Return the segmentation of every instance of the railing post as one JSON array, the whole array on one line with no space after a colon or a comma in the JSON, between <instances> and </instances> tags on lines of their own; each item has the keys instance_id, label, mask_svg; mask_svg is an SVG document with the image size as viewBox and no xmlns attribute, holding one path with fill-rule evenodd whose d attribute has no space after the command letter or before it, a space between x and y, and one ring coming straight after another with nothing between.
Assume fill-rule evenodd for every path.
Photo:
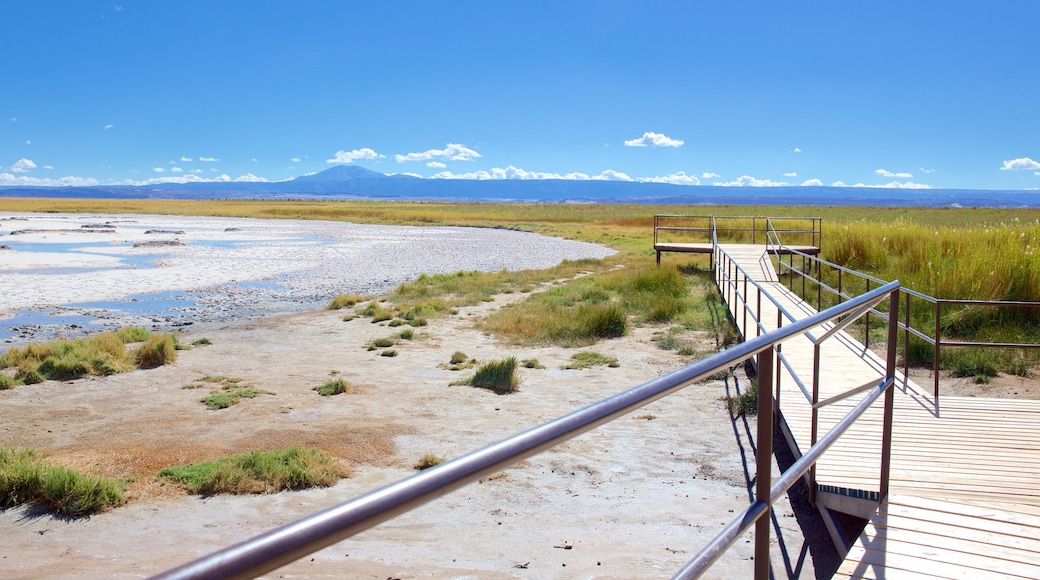
<instances>
[{"instance_id":1,"label":"railing post","mask_svg":"<svg viewBox=\"0 0 1040 580\"><path fill-rule=\"evenodd\" d=\"M865 314L864 318L865 322L865 336L864 345L868 350L870 346L870 309ZM865 293L870 293L870 280L868 277L866 280L866 288Z\"/></svg>"},{"instance_id":2,"label":"railing post","mask_svg":"<svg viewBox=\"0 0 1040 580\"><path fill-rule=\"evenodd\" d=\"M763 321L762 317L761 304L761 300L762 292L760 287L756 285L757 296L756 313L756 337L761 335Z\"/></svg>"},{"instance_id":3,"label":"railing post","mask_svg":"<svg viewBox=\"0 0 1040 580\"><path fill-rule=\"evenodd\" d=\"M773 371L773 349L769 348L758 353L758 406L757 421L758 425L756 465L756 501L765 502L768 507L767 513L756 522L755 541L755 580L769 580L770 562L769 554L770 548L770 528L772 524L772 513L770 492L771 484L773 415L771 390L766 386L772 383Z\"/></svg>"},{"instance_id":4,"label":"railing post","mask_svg":"<svg viewBox=\"0 0 1040 580\"><path fill-rule=\"evenodd\" d=\"M886 361L886 379L891 379L892 383L885 394L883 433L881 456L881 463L880 496L883 501L888 496L890 479L890 472L894 399L894 387L896 367L896 353L898 337L898 323L899 295L898 289L892 292L890 296L887 360Z\"/></svg>"},{"instance_id":5,"label":"railing post","mask_svg":"<svg viewBox=\"0 0 1040 580\"><path fill-rule=\"evenodd\" d=\"M743 294L743 298L742 302L744 306L743 310L742 327L742 335L745 341L748 339L746 329L747 315L748 309L747 298L747 287L748 279L746 275L744 277Z\"/></svg>"},{"instance_id":6,"label":"railing post","mask_svg":"<svg viewBox=\"0 0 1040 580\"><path fill-rule=\"evenodd\" d=\"M841 304L843 301L843 295L842 278L843 270L839 268L838 273L838 304Z\"/></svg>"},{"instance_id":7,"label":"railing post","mask_svg":"<svg viewBox=\"0 0 1040 580\"><path fill-rule=\"evenodd\" d=\"M810 446L815 445L818 439L818 419L819 411L816 405L819 401L820 373L821 345L814 345L813 360L812 406L811 415L811 439ZM815 504L816 498L817 483L816 480L817 464L813 464L809 471L810 495L810 502Z\"/></svg>"},{"instance_id":8,"label":"railing post","mask_svg":"<svg viewBox=\"0 0 1040 580\"><path fill-rule=\"evenodd\" d=\"M933 371L934 381L933 393L936 405L938 404L939 394L940 351L941 341L941 301L937 299L935 309L935 330Z\"/></svg>"},{"instance_id":9,"label":"railing post","mask_svg":"<svg viewBox=\"0 0 1040 580\"><path fill-rule=\"evenodd\" d=\"M905 329L904 344L904 387L908 386L910 349L910 340L911 336L910 331L910 300L911 296L909 293L905 293L906 298L905 305L905 321L904 325Z\"/></svg>"}]
</instances>

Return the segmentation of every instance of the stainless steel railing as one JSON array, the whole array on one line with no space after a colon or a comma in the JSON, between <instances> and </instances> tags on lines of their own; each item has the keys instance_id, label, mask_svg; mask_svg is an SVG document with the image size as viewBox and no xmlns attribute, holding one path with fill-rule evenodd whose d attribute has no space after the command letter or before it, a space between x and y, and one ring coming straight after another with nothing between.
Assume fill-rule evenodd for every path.
<instances>
[{"instance_id":1,"label":"stainless steel railing","mask_svg":"<svg viewBox=\"0 0 1040 580\"><path fill-rule=\"evenodd\" d=\"M898 292L898 282L894 282L828 310L788 324L772 332L765 333L688 366L474 452L216 552L163 573L155 578L251 578L278 568L417 507L677 391L719 371L757 356L760 382L771 383L774 346L847 315L872 306ZM800 459L777 482L770 487L772 444L772 396L768 388L759 390L759 417L757 457L757 493L755 502L696 558L680 571L676 577L689 578L699 575L751 525L756 525L756 578L768 578L769 518L771 504L809 469L825 449L884 392L886 396L886 415L881 472L881 493L887 493L888 463L891 430L892 362L888 373L838 426Z\"/></svg>"}]
</instances>

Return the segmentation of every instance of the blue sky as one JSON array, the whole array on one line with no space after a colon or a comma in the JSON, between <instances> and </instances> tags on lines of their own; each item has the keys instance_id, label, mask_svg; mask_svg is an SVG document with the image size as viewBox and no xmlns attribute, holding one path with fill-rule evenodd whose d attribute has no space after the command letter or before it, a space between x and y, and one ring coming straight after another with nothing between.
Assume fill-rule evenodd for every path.
<instances>
[{"instance_id":1,"label":"blue sky","mask_svg":"<svg viewBox=\"0 0 1040 580\"><path fill-rule=\"evenodd\" d=\"M0 4L0 185L151 183L157 180L284 180L347 162L385 173L413 173L424 177L622 179L745 186L834 184L983 189L1040 189L1040 2L1033 0L978 2L663 2L650 0L451 2L9 1Z\"/></svg>"}]
</instances>

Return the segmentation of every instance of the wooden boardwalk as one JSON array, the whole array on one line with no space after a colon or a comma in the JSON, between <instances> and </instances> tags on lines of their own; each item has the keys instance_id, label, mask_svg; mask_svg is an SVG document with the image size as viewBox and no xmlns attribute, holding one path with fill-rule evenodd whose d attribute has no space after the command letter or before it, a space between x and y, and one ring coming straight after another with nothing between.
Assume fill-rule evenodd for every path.
<instances>
[{"instance_id":1,"label":"wooden boardwalk","mask_svg":"<svg viewBox=\"0 0 1040 580\"><path fill-rule=\"evenodd\" d=\"M898 374L894 416L890 494L878 511L882 413L880 402L864 416L823 457L817 466L818 506L870 518L869 526L851 548L836 577L846 578L979 578L1004 577L1040 578L1040 401L941 396L937 405L931 393ZM884 361L847 334L841 333L821 348L820 401L869 382L876 382L884 376ZM799 318L816 312L781 284L763 245L722 245L723 249L790 313ZM811 406L787 369L780 367L780 421L797 453L811 446ZM813 345L807 338L800 337L783 344L782 351L808 388L812 385ZM819 436L823 435L862 398L856 396L819 409ZM761 316L767 331L777 327L777 307L763 295ZM729 302L737 327L744 329L744 313L735 299ZM757 304L757 291L749 283L747 301ZM748 337L756 336L753 322L749 316L746 323Z\"/></svg>"}]
</instances>

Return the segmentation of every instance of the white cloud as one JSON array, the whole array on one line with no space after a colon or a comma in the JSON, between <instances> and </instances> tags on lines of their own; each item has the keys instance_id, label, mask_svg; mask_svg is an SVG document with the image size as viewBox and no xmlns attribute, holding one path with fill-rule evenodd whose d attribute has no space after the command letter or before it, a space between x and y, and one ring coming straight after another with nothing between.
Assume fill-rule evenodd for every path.
<instances>
[{"instance_id":1,"label":"white cloud","mask_svg":"<svg viewBox=\"0 0 1040 580\"><path fill-rule=\"evenodd\" d=\"M797 173L795 172L788 172L783 174L786 177L797 177Z\"/></svg>"},{"instance_id":2,"label":"white cloud","mask_svg":"<svg viewBox=\"0 0 1040 580\"><path fill-rule=\"evenodd\" d=\"M377 153L372 148L363 148L355 150L347 151L341 150L336 153L334 158L325 161L330 164L342 164L351 163L356 160L361 159L373 159L386 157ZM300 162L297 158L294 162Z\"/></svg>"},{"instance_id":3,"label":"white cloud","mask_svg":"<svg viewBox=\"0 0 1040 580\"><path fill-rule=\"evenodd\" d=\"M460 144L448 143L443 150L431 149L424 152L410 153L406 155L396 154L395 158L397 162L416 161L425 161L437 158L450 161L468 161L473 159L482 157L479 153Z\"/></svg>"},{"instance_id":4,"label":"white cloud","mask_svg":"<svg viewBox=\"0 0 1040 580\"><path fill-rule=\"evenodd\" d=\"M431 161L426 164L427 167L434 168L443 168L447 167L447 165L443 163L436 161Z\"/></svg>"},{"instance_id":5,"label":"white cloud","mask_svg":"<svg viewBox=\"0 0 1040 580\"><path fill-rule=\"evenodd\" d=\"M881 176L885 177L894 178L908 178L912 177L912 174L905 172L891 172L882 168L878 168L874 173Z\"/></svg>"},{"instance_id":6,"label":"white cloud","mask_svg":"<svg viewBox=\"0 0 1040 580\"><path fill-rule=\"evenodd\" d=\"M298 163L302 160L298 157L289 158L292 163Z\"/></svg>"},{"instance_id":7,"label":"white cloud","mask_svg":"<svg viewBox=\"0 0 1040 580\"><path fill-rule=\"evenodd\" d=\"M162 167L154 167L152 171L158 173L162 173L166 170Z\"/></svg>"},{"instance_id":8,"label":"white cloud","mask_svg":"<svg viewBox=\"0 0 1040 580\"><path fill-rule=\"evenodd\" d=\"M1034 172L1035 175L1040 176L1040 171L1036 172Z\"/></svg>"},{"instance_id":9,"label":"white cloud","mask_svg":"<svg viewBox=\"0 0 1040 580\"><path fill-rule=\"evenodd\" d=\"M253 162L257 162L257 159L256 158L252 158L251 161Z\"/></svg>"},{"instance_id":10,"label":"white cloud","mask_svg":"<svg viewBox=\"0 0 1040 580\"><path fill-rule=\"evenodd\" d=\"M718 174L713 172L704 172L701 177L705 179L709 179L722 177Z\"/></svg>"},{"instance_id":11,"label":"white cloud","mask_svg":"<svg viewBox=\"0 0 1040 580\"><path fill-rule=\"evenodd\" d=\"M912 182L908 181L904 182L893 181L886 184L869 184L859 183L852 185L847 184L841 181L837 181L831 184L835 187L875 188L911 189L931 189L931 185Z\"/></svg>"},{"instance_id":12,"label":"white cloud","mask_svg":"<svg viewBox=\"0 0 1040 580\"><path fill-rule=\"evenodd\" d=\"M104 126L104 130L106 130L106 131L111 129L115 126L111 124L108 124Z\"/></svg>"},{"instance_id":13,"label":"white cloud","mask_svg":"<svg viewBox=\"0 0 1040 580\"><path fill-rule=\"evenodd\" d=\"M25 143L27 145L31 145L31 140L26 140Z\"/></svg>"},{"instance_id":14,"label":"white cloud","mask_svg":"<svg viewBox=\"0 0 1040 580\"><path fill-rule=\"evenodd\" d=\"M699 179L693 175L687 175L684 171L680 171L667 176L656 177L638 178L637 181L641 182L666 183L680 185L699 185L700 183Z\"/></svg>"},{"instance_id":15,"label":"white cloud","mask_svg":"<svg viewBox=\"0 0 1040 580\"><path fill-rule=\"evenodd\" d=\"M822 186L823 184L821 180L817 179L810 179L805 181L800 185L805 186Z\"/></svg>"},{"instance_id":16,"label":"white cloud","mask_svg":"<svg viewBox=\"0 0 1040 580\"><path fill-rule=\"evenodd\" d=\"M199 174L203 172L201 169L195 169L190 172L194 174Z\"/></svg>"},{"instance_id":17,"label":"white cloud","mask_svg":"<svg viewBox=\"0 0 1040 580\"><path fill-rule=\"evenodd\" d=\"M30 171L38 166L33 162L34 161L25 158L22 158L15 162L11 167L11 171L17 173L21 173Z\"/></svg>"},{"instance_id":18,"label":"white cloud","mask_svg":"<svg viewBox=\"0 0 1040 580\"><path fill-rule=\"evenodd\" d=\"M1003 165L1002 170L1036 170L1040 169L1040 163L1027 157L1016 159L1003 161Z\"/></svg>"},{"instance_id":19,"label":"white cloud","mask_svg":"<svg viewBox=\"0 0 1040 580\"><path fill-rule=\"evenodd\" d=\"M179 167L175 167L172 167L170 171L174 173L180 173L184 170Z\"/></svg>"},{"instance_id":20,"label":"white cloud","mask_svg":"<svg viewBox=\"0 0 1040 580\"><path fill-rule=\"evenodd\" d=\"M181 162L192 162L193 160L184 156L183 155L180 159Z\"/></svg>"},{"instance_id":21,"label":"white cloud","mask_svg":"<svg viewBox=\"0 0 1040 580\"><path fill-rule=\"evenodd\" d=\"M51 170L55 169L54 168L54 167L50 165L46 165L45 164L44 169Z\"/></svg>"},{"instance_id":22,"label":"white cloud","mask_svg":"<svg viewBox=\"0 0 1040 580\"><path fill-rule=\"evenodd\" d=\"M93 186L99 183L96 179L68 176L57 179L49 178L39 178L27 176L16 176L11 173L0 173L0 185L7 186L48 186L52 187L63 186Z\"/></svg>"},{"instance_id":23,"label":"white cloud","mask_svg":"<svg viewBox=\"0 0 1040 580\"><path fill-rule=\"evenodd\" d=\"M246 174L238 177L232 181L239 182L269 182L266 178L256 176L251 173Z\"/></svg>"},{"instance_id":24,"label":"white cloud","mask_svg":"<svg viewBox=\"0 0 1040 580\"><path fill-rule=\"evenodd\" d=\"M684 140L673 139L661 134L653 132L645 132L643 136L639 138L624 141L624 146L635 147L642 147L651 146L656 147L660 146L665 147L679 147L684 144Z\"/></svg>"},{"instance_id":25,"label":"white cloud","mask_svg":"<svg viewBox=\"0 0 1040 580\"><path fill-rule=\"evenodd\" d=\"M933 173L937 170L933 169L928 169L921 167L923 168L919 168L922 173L929 174Z\"/></svg>"},{"instance_id":26,"label":"white cloud","mask_svg":"<svg viewBox=\"0 0 1040 580\"><path fill-rule=\"evenodd\" d=\"M726 182L713 182L714 185L719 186L729 186L742 187L746 186L757 187L768 187L787 186L791 184L784 182L775 182L769 179L758 179L751 176L744 175L732 181Z\"/></svg>"},{"instance_id":27,"label":"white cloud","mask_svg":"<svg viewBox=\"0 0 1040 580\"><path fill-rule=\"evenodd\" d=\"M449 171L442 171L431 176L432 179L461 179L484 180L540 180L545 179L578 180L633 181L631 177L623 173L611 170L606 170L594 176L578 172L563 174L528 171L511 165L506 168L493 168L488 171L479 171L463 173L456 173Z\"/></svg>"},{"instance_id":28,"label":"white cloud","mask_svg":"<svg viewBox=\"0 0 1040 580\"><path fill-rule=\"evenodd\" d=\"M800 148L796 147L791 151L794 153L801 153L802 151Z\"/></svg>"},{"instance_id":29,"label":"white cloud","mask_svg":"<svg viewBox=\"0 0 1040 580\"><path fill-rule=\"evenodd\" d=\"M410 177L422 178L422 176L416 173L410 172L404 172L399 175L412 176Z\"/></svg>"},{"instance_id":30,"label":"white cloud","mask_svg":"<svg viewBox=\"0 0 1040 580\"><path fill-rule=\"evenodd\" d=\"M201 157L201 156L197 159L201 162L214 162L219 161L219 159L211 157Z\"/></svg>"}]
</instances>

